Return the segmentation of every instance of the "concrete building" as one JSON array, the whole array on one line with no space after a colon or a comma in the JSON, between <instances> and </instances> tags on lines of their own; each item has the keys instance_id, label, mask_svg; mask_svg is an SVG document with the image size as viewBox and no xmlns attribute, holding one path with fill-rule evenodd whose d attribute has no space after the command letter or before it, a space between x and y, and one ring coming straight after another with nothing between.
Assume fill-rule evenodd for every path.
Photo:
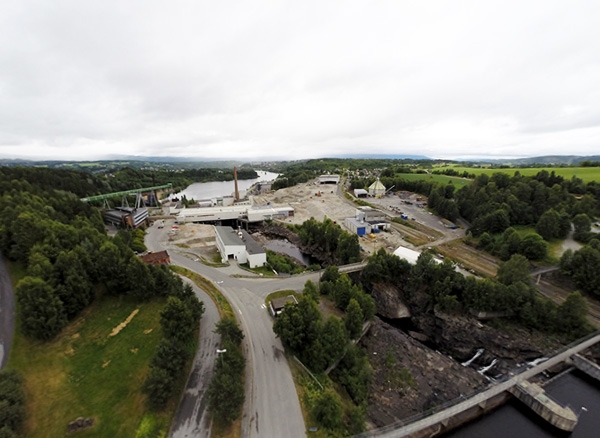
<instances>
[{"instance_id":1,"label":"concrete building","mask_svg":"<svg viewBox=\"0 0 600 438\"><path fill-rule=\"evenodd\" d=\"M277 298L271 300L269 307L273 317L277 317L284 309L285 305L289 302L290 303L298 303L298 302L294 295L289 295L285 297Z\"/></svg>"},{"instance_id":2,"label":"concrete building","mask_svg":"<svg viewBox=\"0 0 600 438\"><path fill-rule=\"evenodd\" d=\"M338 184L340 181L340 176L338 175L320 175L318 179L318 183L321 184Z\"/></svg>"},{"instance_id":3,"label":"concrete building","mask_svg":"<svg viewBox=\"0 0 600 438\"><path fill-rule=\"evenodd\" d=\"M385 214L380 211L367 206L365 207L359 207L356 211L355 217L345 219L345 225L351 233L354 233L360 236L372 233L377 233L384 230L389 230L391 226L389 222L387 222Z\"/></svg>"},{"instance_id":4,"label":"concrete building","mask_svg":"<svg viewBox=\"0 0 600 438\"><path fill-rule=\"evenodd\" d=\"M246 231L242 229L237 231L230 227L219 226L215 226L217 247L221 255L222 260L224 263L231 259L235 260L239 263L248 263L250 268L262 266L266 265L266 251L257 243L253 239Z\"/></svg>"},{"instance_id":5,"label":"concrete building","mask_svg":"<svg viewBox=\"0 0 600 438\"><path fill-rule=\"evenodd\" d=\"M256 206L235 204L230 206L199 208L188 208L175 211L171 210L171 214L176 214L176 220L180 223L204 223L208 222L217 223L223 221L234 220L238 220L251 223L274 219L279 219L283 220L294 215L294 208L287 206Z\"/></svg>"},{"instance_id":6,"label":"concrete building","mask_svg":"<svg viewBox=\"0 0 600 438\"><path fill-rule=\"evenodd\" d=\"M384 195L386 191L386 188L380 181L378 177L377 179L374 183L369 186L368 191L371 196L376 197L380 197Z\"/></svg>"},{"instance_id":7,"label":"concrete building","mask_svg":"<svg viewBox=\"0 0 600 438\"><path fill-rule=\"evenodd\" d=\"M354 196L357 198L366 198L369 194L369 192L367 190L363 189L354 189Z\"/></svg>"},{"instance_id":8,"label":"concrete building","mask_svg":"<svg viewBox=\"0 0 600 438\"><path fill-rule=\"evenodd\" d=\"M147 208L120 207L113 210L108 210L103 213L103 215L105 222L119 227L137 228L147 223L148 216L149 216Z\"/></svg>"}]
</instances>

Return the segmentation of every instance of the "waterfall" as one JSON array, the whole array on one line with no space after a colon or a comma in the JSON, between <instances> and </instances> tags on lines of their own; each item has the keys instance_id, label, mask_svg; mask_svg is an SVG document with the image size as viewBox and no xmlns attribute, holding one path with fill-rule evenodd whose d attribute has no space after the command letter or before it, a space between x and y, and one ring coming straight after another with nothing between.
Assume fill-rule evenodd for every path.
<instances>
[{"instance_id":1,"label":"waterfall","mask_svg":"<svg viewBox=\"0 0 600 438\"><path fill-rule=\"evenodd\" d=\"M462 363L461 365L465 367L468 366L476 359L482 354L483 354L484 350L485 349L481 348L479 349L478 349L473 357L467 361Z\"/></svg>"},{"instance_id":2,"label":"waterfall","mask_svg":"<svg viewBox=\"0 0 600 438\"><path fill-rule=\"evenodd\" d=\"M484 374L494 366L498 361L498 359L494 359L491 363L491 364L486 367L483 367L478 370L479 373L483 375Z\"/></svg>"}]
</instances>

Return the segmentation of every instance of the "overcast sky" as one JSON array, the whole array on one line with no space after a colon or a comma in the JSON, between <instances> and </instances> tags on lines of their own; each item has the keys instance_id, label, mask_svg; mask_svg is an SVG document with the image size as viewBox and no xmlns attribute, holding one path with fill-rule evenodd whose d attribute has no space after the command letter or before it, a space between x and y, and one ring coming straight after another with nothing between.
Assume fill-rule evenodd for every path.
<instances>
[{"instance_id":1,"label":"overcast sky","mask_svg":"<svg viewBox=\"0 0 600 438\"><path fill-rule=\"evenodd\" d=\"M232 158L300 159L360 154L418 154L436 158L505 157L600 154L600 1L488 1L332 1L118 0L3 0L0 9L0 157L72 159L97 159L108 154L197 157L201 159Z\"/></svg>"}]
</instances>

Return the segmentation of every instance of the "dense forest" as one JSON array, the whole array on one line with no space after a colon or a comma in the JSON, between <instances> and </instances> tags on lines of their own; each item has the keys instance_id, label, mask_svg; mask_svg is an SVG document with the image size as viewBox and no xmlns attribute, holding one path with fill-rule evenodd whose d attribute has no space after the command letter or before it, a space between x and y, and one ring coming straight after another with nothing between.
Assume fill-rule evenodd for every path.
<instances>
[{"instance_id":1,"label":"dense forest","mask_svg":"<svg viewBox=\"0 0 600 438\"><path fill-rule=\"evenodd\" d=\"M182 367L186 359L184 345L190 341L189 327L197 327L203 308L190 287L184 287L183 282L166 267L145 265L134 253L131 246L139 245L139 239L128 233L119 233L112 238L107 236L99 211L78 199L83 191L96 187L90 175L78 172L38 169L2 168L0 172L0 252L25 268L26 274L17 284L15 289L20 330L25 336L44 342L52 339L90 304L98 294L117 296L124 295L141 302L157 297L168 298L160 321L166 338L160 346L159 357L151 363L150 381L145 387L150 405L159 409L173 394L175 380L180 379ZM160 376L160 385L156 384L156 375ZM185 332L182 323L189 329Z\"/></svg>"},{"instance_id":2,"label":"dense forest","mask_svg":"<svg viewBox=\"0 0 600 438\"><path fill-rule=\"evenodd\" d=\"M405 302L410 303L415 314L431 314L435 311L467 315L472 311L506 312L509 318L525 327L564 337L566 341L573 340L588 333L592 328L587 321L587 304L579 292L572 293L562 305L558 306L548 299L540 295L531 281L528 260L518 253L500 265L496 278L477 279L476 277L465 277L454 269L453 263L447 260L439 264L434 261L432 255L426 252L421 254L415 266L381 250L370 258L367 267L362 273L360 281L368 292L377 283L389 283L398 287Z\"/></svg>"},{"instance_id":3,"label":"dense forest","mask_svg":"<svg viewBox=\"0 0 600 438\"><path fill-rule=\"evenodd\" d=\"M160 170L138 170L130 168L123 168L104 174L90 174L74 170L54 169L39 167L0 167L0 193L8 192L15 184L26 190L29 186L36 185L36 190L53 189L71 193L80 198L94 195L155 186L171 183L175 191L181 190L194 182L225 181L233 180L233 169L226 169L204 168L172 171ZM253 179L259 177L253 169L244 168L237 171L238 179Z\"/></svg>"}]
</instances>

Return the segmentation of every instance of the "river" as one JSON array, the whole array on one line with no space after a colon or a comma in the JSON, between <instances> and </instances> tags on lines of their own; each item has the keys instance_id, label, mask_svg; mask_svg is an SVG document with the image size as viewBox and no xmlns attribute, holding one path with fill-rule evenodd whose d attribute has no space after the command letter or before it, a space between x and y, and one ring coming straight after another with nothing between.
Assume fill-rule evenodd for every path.
<instances>
[{"instance_id":1,"label":"river","mask_svg":"<svg viewBox=\"0 0 600 438\"><path fill-rule=\"evenodd\" d=\"M193 199L197 201L233 195L235 188L233 179L232 181L217 181L201 183L193 183L181 192L171 195L171 197L181 198L184 194L187 199ZM258 178L247 180L238 180L238 191L245 191L257 182L271 181L275 180L279 174L271 172L257 171Z\"/></svg>"},{"instance_id":2,"label":"river","mask_svg":"<svg viewBox=\"0 0 600 438\"><path fill-rule=\"evenodd\" d=\"M550 383L545 388L548 394L559 403L570 406L579 417L578 423L572 434L564 433L550 426L520 402L514 399L491 413L444 436L460 438L535 438L558 437L583 438L600 436L600 384L577 371L563 375Z\"/></svg>"}]
</instances>

